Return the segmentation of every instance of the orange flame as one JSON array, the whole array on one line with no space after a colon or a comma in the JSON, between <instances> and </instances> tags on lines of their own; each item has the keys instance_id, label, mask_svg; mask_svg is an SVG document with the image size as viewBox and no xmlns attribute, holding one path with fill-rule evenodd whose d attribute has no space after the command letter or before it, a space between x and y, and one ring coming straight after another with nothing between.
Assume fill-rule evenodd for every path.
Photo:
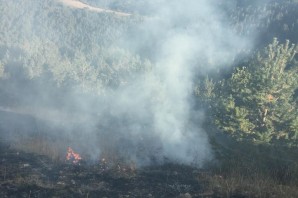
<instances>
[{"instance_id":1,"label":"orange flame","mask_svg":"<svg viewBox=\"0 0 298 198\"><path fill-rule=\"evenodd\" d=\"M68 147L67 151L66 160L71 161L75 164L79 163L80 160L82 160L81 156L77 153L73 151L74 150L70 147Z\"/></svg>"}]
</instances>

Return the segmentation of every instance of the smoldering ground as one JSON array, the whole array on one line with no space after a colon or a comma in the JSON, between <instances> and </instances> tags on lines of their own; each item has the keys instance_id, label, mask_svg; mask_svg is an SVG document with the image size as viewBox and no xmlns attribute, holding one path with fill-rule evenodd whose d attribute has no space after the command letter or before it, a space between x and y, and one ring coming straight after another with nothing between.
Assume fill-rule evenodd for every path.
<instances>
[{"instance_id":1,"label":"smoldering ground","mask_svg":"<svg viewBox=\"0 0 298 198\"><path fill-rule=\"evenodd\" d=\"M86 90L86 85L77 87L70 84L64 85L64 88L52 86L40 77L26 86L18 79L13 79L15 83L12 87L8 85L6 92L17 98L17 107L2 108L2 112L20 114L33 117L34 123L40 123L39 132L66 139L67 146L72 146L79 152L87 154L96 160L104 153L109 151L128 161L133 161L140 165L169 162L202 166L205 161L212 159L212 153L208 140L207 132L201 128L201 124L204 119L203 111L194 108L193 91L194 78L196 74L205 74L217 68L229 66L240 51L244 48L250 47L248 38L240 37L230 28L224 3L219 4L216 0L163 1L161 0L147 6L153 5L154 11L132 30L117 42L119 47L139 55L143 59L149 59L151 63L149 68L145 71L134 74L121 86L101 87L102 91ZM23 122L16 130L12 130L13 126L19 126L19 117L9 119L1 123L2 130L12 132L17 130L23 136L30 136L35 129L32 125L33 121ZM16 138L12 135L8 135L10 140Z\"/></svg>"}]
</instances>

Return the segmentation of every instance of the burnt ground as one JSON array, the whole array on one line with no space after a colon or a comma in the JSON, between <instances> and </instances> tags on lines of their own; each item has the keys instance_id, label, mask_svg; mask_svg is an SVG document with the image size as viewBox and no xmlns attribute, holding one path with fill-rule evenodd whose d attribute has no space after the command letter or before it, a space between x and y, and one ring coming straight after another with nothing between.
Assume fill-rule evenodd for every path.
<instances>
[{"instance_id":1,"label":"burnt ground","mask_svg":"<svg viewBox=\"0 0 298 198\"><path fill-rule=\"evenodd\" d=\"M108 164L100 162L91 164L87 164L82 161L80 164L74 164L70 162L62 161L54 161L45 156L22 152L11 148L9 146L1 144L0 149L0 197L31 197L94 197L183 197L187 198L194 197L216 197L215 194L208 192L204 189L204 182L199 180L200 175L205 174L204 171L190 167L172 164L136 169L129 167L120 167L120 165L114 165L110 167Z\"/></svg>"},{"instance_id":2,"label":"burnt ground","mask_svg":"<svg viewBox=\"0 0 298 198\"><path fill-rule=\"evenodd\" d=\"M111 151L101 153L106 159L90 163L87 153L82 153L74 148L76 152L82 154L83 159L78 165L65 160L68 146L75 146L70 143L67 136L62 135L59 127L51 126L35 117L16 113L8 109L6 112L0 110L0 198L13 197L19 198L26 197L31 198L38 197L43 198L51 197L55 198L62 197L97 197L101 198L149 197L191 198L198 197L232 197L236 198L253 197L288 197L294 198L298 197L298 176L298 164L291 162L290 166L285 166L272 160L267 149L262 154L258 149L255 153L250 146L247 150L242 143L241 147L250 152L240 152L238 144L232 144L220 146L212 145L220 148L217 160L210 163L206 169L197 169L193 167L171 164L139 168L130 163L125 164ZM78 134L73 130L72 137ZM293 153L293 159L297 152L286 152Z\"/></svg>"},{"instance_id":3,"label":"burnt ground","mask_svg":"<svg viewBox=\"0 0 298 198\"><path fill-rule=\"evenodd\" d=\"M171 164L160 166L155 166L140 168L136 168L132 165L125 165L121 164L116 160L111 160L113 164L106 159L105 164L101 161L91 163L82 160L79 164L74 164L65 160L68 143L61 137L58 141L57 138L47 137L48 134L59 133L58 129L50 126L35 117L9 111L0 111L0 198L13 197L17 198L28 197L32 198L37 197L43 198L50 197L108 197L168 197L172 198L179 197L217 197L207 189L206 171L191 167Z\"/></svg>"}]
</instances>

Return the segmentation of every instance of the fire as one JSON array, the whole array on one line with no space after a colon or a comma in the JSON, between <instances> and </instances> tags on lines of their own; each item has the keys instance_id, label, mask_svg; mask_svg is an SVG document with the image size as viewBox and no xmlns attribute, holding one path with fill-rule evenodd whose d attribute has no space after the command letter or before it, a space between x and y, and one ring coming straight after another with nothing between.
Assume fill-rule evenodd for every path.
<instances>
[{"instance_id":1,"label":"fire","mask_svg":"<svg viewBox=\"0 0 298 198\"><path fill-rule=\"evenodd\" d=\"M70 147L68 147L67 152L66 159L67 161L71 161L75 164L79 163L80 161L81 160L82 160L81 156L77 153L73 151L74 150Z\"/></svg>"}]
</instances>

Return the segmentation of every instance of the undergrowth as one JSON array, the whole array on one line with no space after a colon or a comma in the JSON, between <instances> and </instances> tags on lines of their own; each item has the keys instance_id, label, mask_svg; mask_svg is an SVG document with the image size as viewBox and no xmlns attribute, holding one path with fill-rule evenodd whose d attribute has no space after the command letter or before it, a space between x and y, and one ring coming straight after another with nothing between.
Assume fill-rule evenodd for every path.
<instances>
[{"instance_id":1,"label":"undergrowth","mask_svg":"<svg viewBox=\"0 0 298 198\"><path fill-rule=\"evenodd\" d=\"M235 142L228 148L219 145L213 144L218 152L216 154L218 161L215 163L209 164L210 173L202 176L198 179L204 180L209 184L205 187L214 192L215 197L280 197L284 198L289 197L298 197L298 161L294 154L297 153L297 148L277 148L261 145L251 145L244 143L239 143Z\"/></svg>"}]
</instances>

